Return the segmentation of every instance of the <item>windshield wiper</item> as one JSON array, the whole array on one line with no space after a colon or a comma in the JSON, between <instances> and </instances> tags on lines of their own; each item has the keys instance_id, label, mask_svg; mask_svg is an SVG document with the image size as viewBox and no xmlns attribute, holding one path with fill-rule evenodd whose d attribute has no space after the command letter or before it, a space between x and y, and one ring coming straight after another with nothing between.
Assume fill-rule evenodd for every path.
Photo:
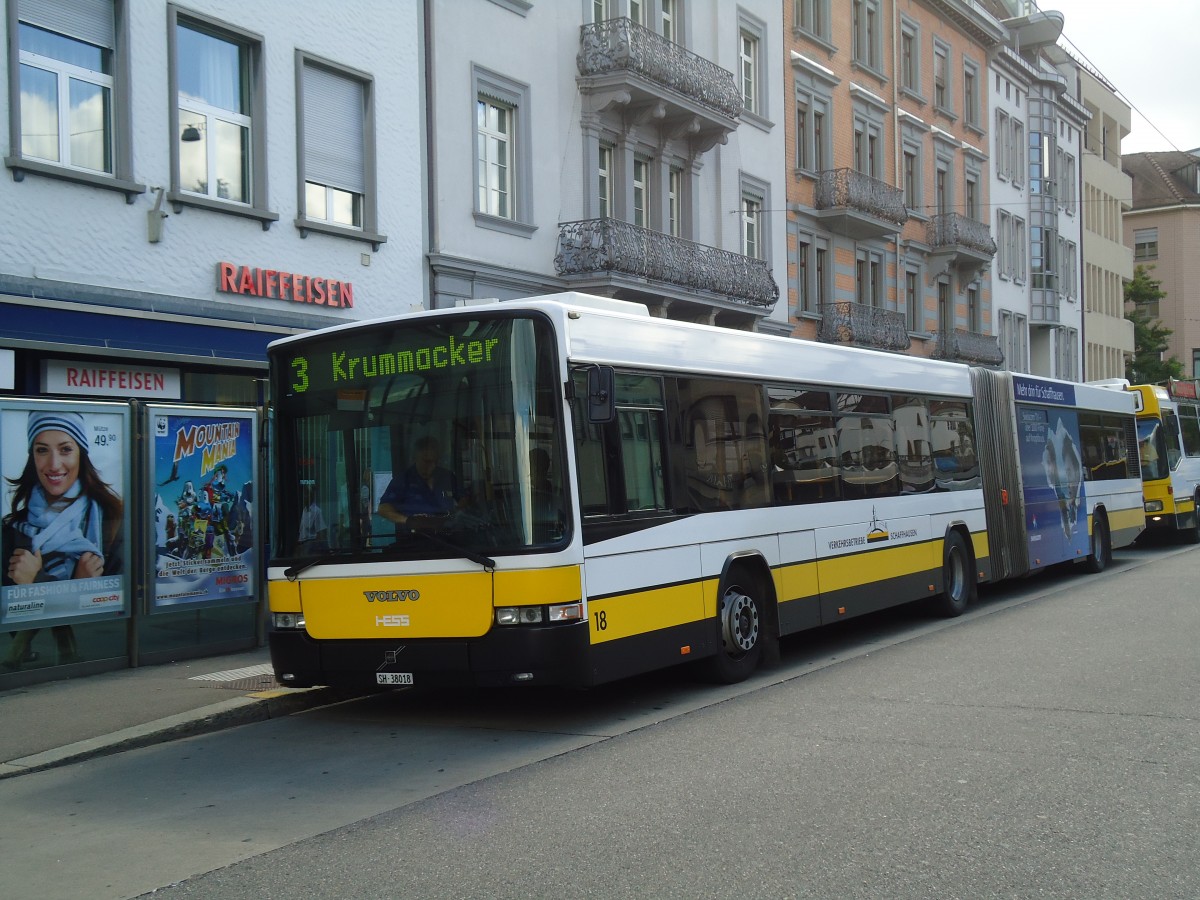
<instances>
[{"instance_id":1,"label":"windshield wiper","mask_svg":"<svg viewBox=\"0 0 1200 900\"><path fill-rule=\"evenodd\" d=\"M332 562L342 557L360 552L349 548L332 551L299 564L291 566L284 570L284 576L290 581L295 581L299 575L310 568Z\"/></svg>"},{"instance_id":2,"label":"windshield wiper","mask_svg":"<svg viewBox=\"0 0 1200 900\"><path fill-rule=\"evenodd\" d=\"M485 555L472 550L460 544L442 537L429 530L423 529L410 529L406 534L418 535L437 545L450 550L467 559L478 564L490 573L494 571L496 567L495 560ZM398 544L392 544L391 548L395 548Z\"/></svg>"}]
</instances>

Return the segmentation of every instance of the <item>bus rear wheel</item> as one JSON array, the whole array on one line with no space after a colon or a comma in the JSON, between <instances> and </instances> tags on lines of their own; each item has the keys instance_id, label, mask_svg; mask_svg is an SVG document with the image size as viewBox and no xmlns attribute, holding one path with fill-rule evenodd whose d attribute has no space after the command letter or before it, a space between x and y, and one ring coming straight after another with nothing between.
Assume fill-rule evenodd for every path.
<instances>
[{"instance_id":1,"label":"bus rear wheel","mask_svg":"<svg viewBox=\"0 0 1200 900\"><path fill-rule=\"evenodd\" d=\"M940 596L936 598L934 606L936 612L945 617L956 617L962 615L969 603L974 598L977 589L972 558L964 540L958 532L952 531L946 537L944 547L943 578L943 590Z\"/></svg>"},{"instance_id":2,"label":"bus rear wheel","mask_svg":"<svg viewBox=\"0 0 1200 900\"><path fill-rule=\"evenodd\" d=\"M708 659L707 674L716 682L730 684L739 682L750 676L761 662L765 640L763 599L752 580L741 583L730 583L724 590L718 605L716 621L720 645L715 655Z\"/></svg>"},{"instance_id":3,"label":"bus rear wheel","mask_svg":"<svg viewBox=\"0 0 1200 900\"><path fill-rule=\"evenodd\" d=\"M1112 558L1111 538L1105 516L1101 514L1096 516L1093 524L1091 540L1091 551L1085 562L1085 569L1091 573L1100 573L1106 569Z\"/></svg>"}]
</instances>

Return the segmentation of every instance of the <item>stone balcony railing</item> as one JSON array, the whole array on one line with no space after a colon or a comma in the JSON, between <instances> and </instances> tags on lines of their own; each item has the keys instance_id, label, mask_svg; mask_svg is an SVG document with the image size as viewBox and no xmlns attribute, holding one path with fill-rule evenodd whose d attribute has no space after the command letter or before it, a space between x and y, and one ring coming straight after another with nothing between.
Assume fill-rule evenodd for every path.
<instances>
[{"instance_id":1,"label":"stone balcony railing","mask_svg":"<svg viewBox=\"0 0 1200 900\"><path fill-rule=\"evenodd\" d=\"M936 358L988 366L999 366L1003 364L1004 358L999 342L998 336L958 329L938 333L933 355Z\"/></svg>"},{"instance_id":2,"label":"stone balcony railing","mask_svg":"<svg viewBox=\"0 0 1200 900\"><path fill-rule=\"evenodd\" d=\"M907 351L911 345L903 313L846 301L836 301L821 305L820 311L822 316L817 338L822 342L844 344L890 351Z\"/></svg>"},{"instance_id":3,"label":"stone balcony railing","mask_svg":"<svg viewBox=\"0 0 1200 900\"><path fill-rule=\"evenodd\" d=\"M932 216L927 226L927 242L935 250L959 246L989 257L994 256L997 248L987 225L957 213L949 213Z\"/></svg>"},{"instance_id":4,"label":"stone balcony railing","mask_svg":"<svg viewBox=\"0 0 1200 900\"><path fill-rule=\"evenodd\" d=\"M560 223L555 265L558 275L565 277L615 273L699 292L707 292L746 306L769 311L779 299L779 288L766 261L693 242L609 218Z\"/></svg>"},{"instance_id":5,"label":"stone balcony railing","mask_svg":"<svg viewBox=\"0 0 1200 900\"><path fill-rule=\"evenodd\" d=\"M601 76L620 71L632 72L732 119L737 119L742 111L742 98L735 74L638 24L626 17L582 25L577 64L581 76Z\"/></svg>"},{"instance_id":6,"label":"stone balcony railing","mask_svg":"<svg viewBox=\"0 0 1200 900\"><path fill-rule=\"evenodd\" d=\"M850 168L820 171L816 187L815 206L818 210L847 208L879 218L901 227L908 219L902 190Z\"/></svg>"}]
</instances>

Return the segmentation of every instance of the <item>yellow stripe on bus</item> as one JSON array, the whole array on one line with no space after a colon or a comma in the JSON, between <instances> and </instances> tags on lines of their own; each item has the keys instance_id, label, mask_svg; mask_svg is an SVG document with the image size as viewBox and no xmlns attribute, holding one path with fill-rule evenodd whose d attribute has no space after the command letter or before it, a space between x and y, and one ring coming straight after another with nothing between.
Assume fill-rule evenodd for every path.
<instances>
[{"instance_id":1,"label":"yellow stripe on bus","mask_svg":"<svg viewBox=\"0 0 1200 900\"><path fill-rule=\"evenodd\" d=\"M924 572L941 567L940 549L941 541L929 541L821 560L818 564L821 590L825 593L853 588L901 576Z\"/></svg>"},{"instance_id":2,"label":"yellow stripe on bus","mask_svg":"<svg viewBox=\"0 0 1200 900\"><path fill-rule=\"evenodd\" d=\"M1130 529L1141 529L1145 523L1145 514L1141 506L1130 509L1107 509L1106 513L1108 517L1110 535ZM1094 516L1089 521L1089 534L1091 533L1094 522Z\"/></svg>"},{"instance_id":3,"label":"yellow stripe on bus","mask_svg":"<svg viewBox=\"0 0 1200 900\"><path fill-rule=\"evenodd\" d=\"M819 586L817 574L817 565L814 560L802 563L779 567L773 571L776 593L780 602L787 602L791 600L818 596Z\"/></svg>"},{"instance_id":4,"label":"yellow stripe on bus","mask_svg":"<svg viewBox=\"0 0 1200 900\"><path fill-rule=\"evenodd\" d=\"M597 644L645 633L681 624L698 621L705 616L702 585L699 581L608 597L589 602L591 642Z\"/></svg>"}]
</instances>

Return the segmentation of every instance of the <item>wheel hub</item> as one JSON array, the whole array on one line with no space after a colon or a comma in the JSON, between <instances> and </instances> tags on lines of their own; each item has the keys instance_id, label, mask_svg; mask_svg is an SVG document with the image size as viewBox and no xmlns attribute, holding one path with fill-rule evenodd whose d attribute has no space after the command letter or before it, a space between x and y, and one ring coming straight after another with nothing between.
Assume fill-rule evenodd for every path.
<instances>
[{"instance_id":1,"label":"wheel hub","mask_svg":"<svg viewBox=\"0 0 1200 900\"><path fill-rule=\"evenodd\" d=\"M759 630L759 616L757 608L752 598L735 589L731 589L724 595L722 617L722 637L726 651L732 653L743 653L752 649L757 641Z\"/></svg>"}]
</instances>

